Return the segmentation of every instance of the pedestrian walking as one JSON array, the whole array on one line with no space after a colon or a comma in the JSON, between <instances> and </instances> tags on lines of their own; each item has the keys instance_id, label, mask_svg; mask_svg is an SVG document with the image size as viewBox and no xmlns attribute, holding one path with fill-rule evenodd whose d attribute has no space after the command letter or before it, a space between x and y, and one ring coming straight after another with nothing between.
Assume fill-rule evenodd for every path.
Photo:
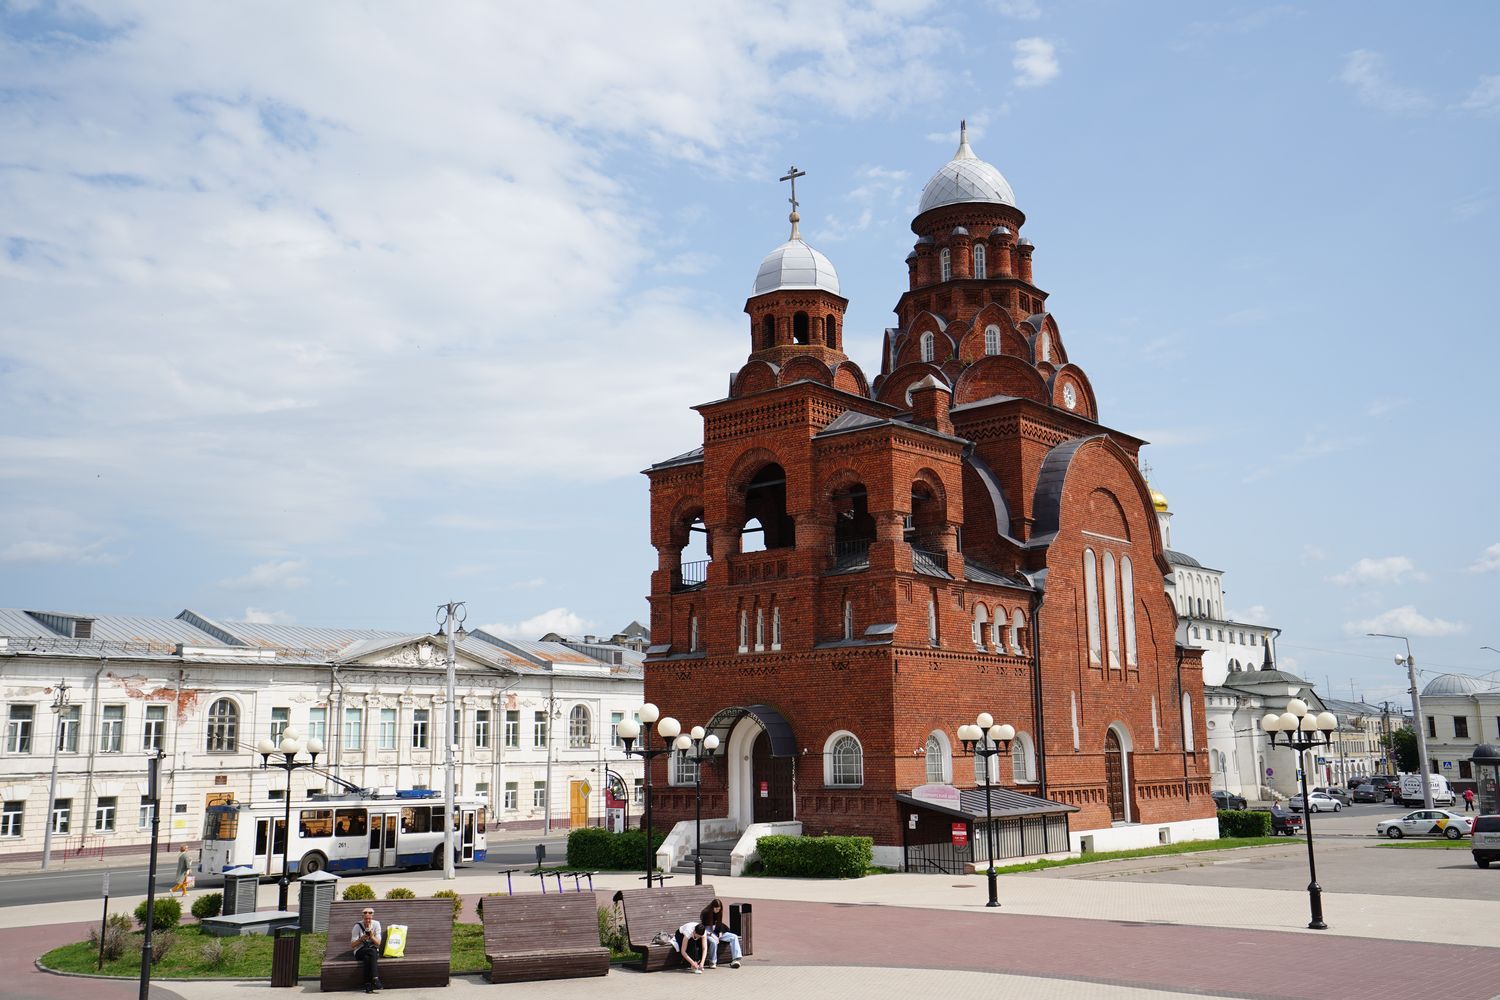
<instances>
[{"instance_id":1,"label":"pedestrian walking","mask_svg":"<svg viewBox=\"0 0 1500 1000\"><path fill-rule=\"evenodd\" d=\"M185 898L191 885L191 861L185 843L180 849L176 862L176 879L171 891L179 894Z\"/></svg>"}]
</instances>

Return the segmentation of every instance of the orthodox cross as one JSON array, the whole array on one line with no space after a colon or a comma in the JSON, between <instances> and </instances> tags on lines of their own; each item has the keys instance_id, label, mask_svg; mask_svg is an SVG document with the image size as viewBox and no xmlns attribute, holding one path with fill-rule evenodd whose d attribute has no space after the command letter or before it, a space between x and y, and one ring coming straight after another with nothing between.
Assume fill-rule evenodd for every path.
<instances>
[{"instance_id":1,"label":"orthodox cross","mask_svg":"<svg viewBox=\"0 0 1500 1000\"><path fill-rule=\"evenodd\" d=\"M795 183L797 178L805 176L807 172L798 170L795 166L790 166L787 174L778 180L791 183L791 195L789 200L793 209L788 217L792 227L790 239L800 239L798 224L801 218L797 211L798 203L795 192Z\"/></svg>"}]
</instances>

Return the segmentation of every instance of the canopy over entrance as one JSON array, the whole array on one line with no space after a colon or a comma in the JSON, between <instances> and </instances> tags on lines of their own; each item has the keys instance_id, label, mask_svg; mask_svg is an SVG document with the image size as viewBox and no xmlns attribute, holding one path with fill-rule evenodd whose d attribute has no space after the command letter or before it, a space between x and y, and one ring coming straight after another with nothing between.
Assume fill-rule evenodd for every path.
<instances>
[{"instance_id":1,"label":"canopy over entrance","mask_svg":"<svg viewBox=\"0 0 1500 1000\"><path fill-rule=\"evenodd\" d=\"M771 757L793 757L797 755L796 743L791 726L776 709L764 704L757 705L728 707L721 710L714 715L706 727L707 731L719 737L721 744L727 744L729 734L737 722L747 715L753 718L766 733L770 741Z\"/></svg>"}]
</instances>

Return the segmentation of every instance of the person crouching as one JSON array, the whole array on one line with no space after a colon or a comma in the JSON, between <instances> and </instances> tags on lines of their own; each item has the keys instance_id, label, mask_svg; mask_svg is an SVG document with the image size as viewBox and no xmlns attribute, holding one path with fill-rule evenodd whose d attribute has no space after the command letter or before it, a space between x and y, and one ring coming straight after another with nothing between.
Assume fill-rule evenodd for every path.
<instances>
[{"instance_id":1,"label":"person crouching","mask_svg":"<svg viewBox=\"0 0 1500 1000\"><path fill-rule=\"evenodd\" d=\"M676 949L688 967L685 971L695 974L702 974L706 947L706 929L702 923L691 922L682 925L675 933L674 938Z\"/></svg>"}]
</instances>

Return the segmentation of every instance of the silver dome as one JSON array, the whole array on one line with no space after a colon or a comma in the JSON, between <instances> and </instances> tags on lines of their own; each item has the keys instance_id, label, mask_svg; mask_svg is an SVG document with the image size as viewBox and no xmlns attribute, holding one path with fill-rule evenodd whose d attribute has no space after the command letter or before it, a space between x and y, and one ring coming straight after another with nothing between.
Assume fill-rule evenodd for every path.
<instances>
[{"instance_id":1,"label":"silver dome","mask_svg":"<svg viewBox=\"0 0 1500 1000\"><path fill-rule=\"evenodd\" d=\"M994 166L978 158L968 144L966 126L961 126L960 144L952 159L928 181L922 192L918 214L946 205L965 203L995 203L1015 206L1015 198L1011 186Z\"/></svg>"},{"instance_id":2,"label":"silver dome","mask_svg":"<svg viewBox=\"0 0 1500 1000\"><path fill-rule=\"evenodd\" d=\"M1462 696L1494 690L1497 685L1484 679L1467 675L1448 673L1433 678L1422 690L1422 697L1453 695Z\"/></svg>"},{"instance_id":3,"label":"silver dome","mask_svg":"<svg viewBox=\"0 0 1500 1000\"><path fill-rule=\"evenodd\" d=\"M762 261L754 283L752 297L781 289L820 289L841 295L837 273L828 258L797 237L773 249Z\"/></svg>"}]
</instances>

